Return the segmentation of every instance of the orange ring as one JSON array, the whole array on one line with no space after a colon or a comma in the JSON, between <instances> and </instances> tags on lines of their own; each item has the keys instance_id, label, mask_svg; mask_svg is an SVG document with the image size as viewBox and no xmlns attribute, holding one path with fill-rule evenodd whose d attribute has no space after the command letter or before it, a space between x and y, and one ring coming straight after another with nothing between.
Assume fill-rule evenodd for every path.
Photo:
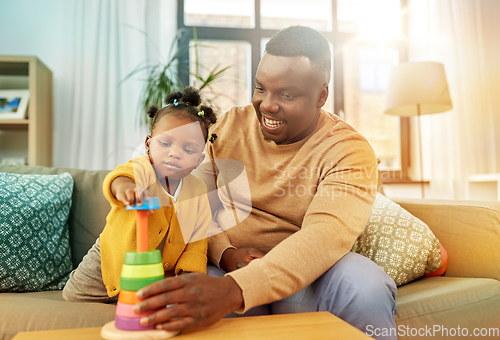
<instances>
[{"instance_id":1,"label":"orange ring","mask_svg":"<svg viewBox=\"0 0 500 340\"><path fill-rule=\"evenodd\" d=\"M136 296L137 291L133 291L121 290L119 294L118 302L125 304L129 304L134 305L142 301L143 300L139 300Z\"/></svg>"}]
</instances>

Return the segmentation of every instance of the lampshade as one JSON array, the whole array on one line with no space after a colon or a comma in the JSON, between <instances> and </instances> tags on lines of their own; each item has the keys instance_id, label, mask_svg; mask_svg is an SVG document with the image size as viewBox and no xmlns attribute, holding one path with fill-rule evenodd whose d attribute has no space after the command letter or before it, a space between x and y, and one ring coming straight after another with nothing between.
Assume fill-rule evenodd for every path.
<instances>
[{"instance_id":1,"label":"lampshade","mask_svg":"<svg viewBox=\"0 0 500 340\"><path fill-rule=\"evenodd\" d=\"M450 110L452 106L447 82L444 67L441 63L431 62L411 62L399 64L391 70L386 100L385 113L388 114L402 116L410 116L417 115L417 103L420 107L420 114L431 114Z\"/></svg>"}]
</instances>

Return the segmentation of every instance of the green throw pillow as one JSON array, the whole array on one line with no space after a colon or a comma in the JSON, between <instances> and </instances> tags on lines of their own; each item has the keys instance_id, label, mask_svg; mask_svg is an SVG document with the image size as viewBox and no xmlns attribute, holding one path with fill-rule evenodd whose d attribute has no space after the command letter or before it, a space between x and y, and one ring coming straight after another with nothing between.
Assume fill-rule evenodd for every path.
<instances>
[{"instance_id":1,"label":"green throw pillow","mask_svg":"<svg viewBox=\"0 0 500 340\"><path fill-rule=\"evenodd\" d=\"M58 175L27 175L4 173L0 173L0 291L21 292L62 289L66 282L72 269L71 255L69 243L68 217L72 201L73 179L69 173L65 173Z\"/></svg>"},{"instance_id":2,"label":"green throw pillow","mask_svg":"<svg viewBox=\"0 0 500 340\"><path fill-rule=\"evenodd\" d=\"M425 223L421 221L397 204L381 194L377 193L370 218L365 228L352 247L352 251L367 257L379 265L395 282L398 286L409 282L424 275L436 271L441 265L441 253L439 241Z\"/></svg>"}]
</instances>

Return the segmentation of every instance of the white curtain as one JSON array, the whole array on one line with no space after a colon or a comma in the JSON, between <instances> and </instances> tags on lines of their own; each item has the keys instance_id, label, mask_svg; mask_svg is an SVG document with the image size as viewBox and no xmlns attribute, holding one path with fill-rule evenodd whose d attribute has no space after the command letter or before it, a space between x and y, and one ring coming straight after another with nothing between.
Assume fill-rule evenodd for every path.
<instances>
[{"instance_id":1,"label":"white curtain","mask_svg":"<svg viewBox=\"0 0 500 340\"><path fill-rule=\"evenodd\" d=\"M176 30L176 2L172 0L75 0L69 2L67 25L67 67L68 73L65 77L70 88L67 92L71 95L65 118L66 125L56 130L55 163L61 166L93 170L112 169L132 158L133 151L144 142L146 136L149 132L146 127L139 125L139 97L144 85L138 78L145 79L145 74L120 83L136 66L147 61L154 63L166 58Z\"/></svg>"},{"instance_id":2,"label":"white curtain","mask_svg":"<svg viewBox=\"0 0 500 340\"><path fill-rule=\"evenodd\" d=\"M454 108L450 111L444 113L422 116L422 128L424 167L424 178L430 179L430 190L426 192L426 198L444 198L465 199L467 177L473 174L500 172L500 22L500 0L410 0L408 13L409 25L409 61L436 61L444 64ZM412 150L412 164L418 164L417 150Z\"/></svg>"}]
</instances>

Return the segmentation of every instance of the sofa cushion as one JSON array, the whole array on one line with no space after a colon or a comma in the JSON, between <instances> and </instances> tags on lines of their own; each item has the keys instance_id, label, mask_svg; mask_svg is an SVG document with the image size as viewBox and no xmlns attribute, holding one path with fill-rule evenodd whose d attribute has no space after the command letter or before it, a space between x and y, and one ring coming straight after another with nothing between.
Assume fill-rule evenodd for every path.
<instances>
[{"instance_id":1,"label":"sofa cushion","mask_svg":"<svg viewBox=\"0 0 500 340\"><path fill-rule=\"evenodd\" d=\"M445 276L460 277L495 278L500 281L500 227L500 201L475 201L416 199L398 199L398 204L427 224L446 249L449 257L448 267Z\"/></svg>"},{"instance_id":2,"label":"sofa cushion","mask_svg":"<svg viewBox=\"0 0 500 340\"><path fill-rule=\"evenodd\" d=\"M422 276L427 273L431 273L441 267L441 253L439 241L425 223L421 221L380 193L377 193L370 218L365 228L353 245L351 250L369 258L380 266L395 282L399 286Z\"/></svg>"},{"instance_id":3,"label":"sofa cushion","mask_svg":"<svg viewBox=\"0 0 500 340\"><path fill-rule=\"evenodd\" d=\"M72 256L73 268L76 268L93 244L105 226L106 217L110 210L110 206L104 197L102 190L102 184L105 177L109 171L104 170L100 171L92 171L76 169L55 168L39 166L16 166L0 164L0 172L27 174L59 174L65 172L69 172L74 180L74 185L71 208L68 221L70 242Z\"/></svg>"},{"instance_id":4,"label":"sofa cushion","mask_svg":"<svg viewBox=\"0 0 500 340\"><path fill-rule=\"evenodd\" d=\"M73 179L69 173L64 173L60 175L27 175L0 173L0 291L21 292L60 289L64 286L72 267L67 220L72 201Z\"/></svg>"},{"instance_id":5,"label":"sofa cushion","mask_svg":"<svg viewBox=\"0 0 500 340\"><path fill-rule=\"evenodd\" d=\"M448 332L456 332L457 327L466 328L470 337L476 327L484 333L490 329L498 333L479 338L484 339L498 339L500 335L500 322L498 306L500 305L500 281L494 279L474 278L440 277L427 277L415 281L409 284L399 287L397 293L397 310L396 321L398 329L399 340L417 338L408 335L408 330L413 330L437 327L441 327L441 329L436 328L435 338L457 338L448 333L447 337L444 328L448 328Z\"/></svg>"}]
</instances>

